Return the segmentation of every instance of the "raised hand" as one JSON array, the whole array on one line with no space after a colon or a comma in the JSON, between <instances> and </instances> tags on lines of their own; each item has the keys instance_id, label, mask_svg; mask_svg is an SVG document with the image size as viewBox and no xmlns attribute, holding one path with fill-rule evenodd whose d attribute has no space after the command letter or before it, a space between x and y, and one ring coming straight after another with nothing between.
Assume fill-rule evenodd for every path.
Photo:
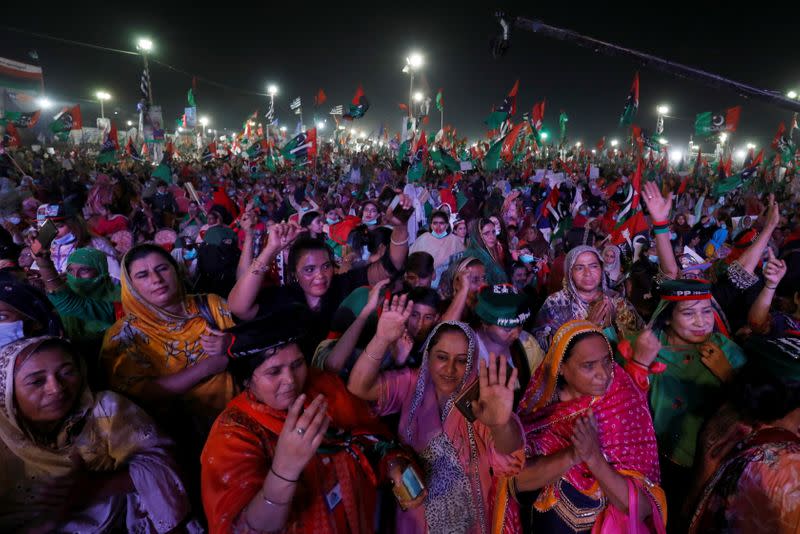
<instances>
[{"instance_id":1,"label":"raised hand","mask_svg":"<svg viewBox=\"0 0 800 534\"><path fill-rule=\"evenodd\" d=\"M765 225L765 229L770 228L768 229L774 230L778 225L780 221L780 211L778 203L775 201L774 194L770 194L768 198L768 207L766 217Z\"/></svg>"},{"instance_id":2,"label":"raised hand","mask_svg":"<svg viewBox=\"0 0 800 534\"><path fill-rule=\"evenodd\" d=\"M306 409L301 409L306 398L306 394L300 394L289 409L283 428L278 439L272 463L271 468L280 477L291 480L297 480L305 467L314 455L320 445L330 423L330 418L326 415L327 403L323 395L318 395Z\"/></svg>"},{"instance_id":3,"label":"raised hand","mask_svg":"<svg viewBox=\"0 0 800 534\"><path fill-rule=\"evenodd\" d=\"M482 358L479 364L479 399L472 402L472 410L478 420L489 428L507 424L513 411L514 386L517 380L517 371L514 367L509 377L507 372L508 366L506 358L490 353L488 367Z\"/></svg>"},{"instance_id":4,"label":"raised hand","mask_svg":"<svg viewBox=\"0 0 800 534\"><path fill-rule=\"evenodd\" d=\"M662 347L658 338L651 329L644 329L635 341L633 347L633 360L638 363L647 367L651 365L657 356Z\"/></svg>"},{"instance_id":5,"label":"raised hand","mask_svg":"<svg viewBox=\"0 0 800 534\"><path fill-rule=\"evenodd\" d=\"M654 221L664 222L668 220L672 207L673 195L671 191L667 198L664 198L655 182L648 182L643 185L643 200L647 207Z\"/></svg>"},{"instance_id":6,"label":"raised hand","mask_svg":"<svg viewBox=\"0 0 800 534\"><path fill-rule=\"evenodd\" d=\"M388 344L393 343L399 339L405 330L407 322L411 314L414 302L408 299L406 294L398 297L396 296L389 300L384 301L381 316L378 322L375 335Z\"/></svg>"},{"instance_id":7,"label":"raised hand","mask_svg":"<svg viewBox=\"0 0 800 534\"><path fill-rule=\"evenodd\" d=\"M763 270L763 274L766 281L766 285L774 289L780 282L787 272L787 266L784 260L780 260L776 258L771 248L767 247L767 252L768 258Z\"/></svg>"},{"instance_id":8,"label":"raised hand","mask_svg":"<svg viewBox=\"0 0 800 534\"><path fill-rule=\"evenodd\" d=\"M242 215L239 222L242 229L248 234L252 233L254 229L258 222L258 218L255 212L249 209L247 212Z\"/></svg>"},{"instance_id":9,"label":"raised hand","mask_svg":"<svg viewBox=\"0 0 800 534\"><path fill-rule=\"evenodd\" d=\"M394 214L394 210L401 209L407 210L412 209L413 205L411 198L407 195L401 194L399 197L399 201L396 207L387 211L386 216L386 221L388 225L395 226L399 226L407 224L402 221Z\"/></svg>"},{"instance_id":10,"label":"raised hand","mask_svg":"<svg viewBox=\"0 0 800 534\"><path fill-rule=\"evenodd\" d=\"M269 256L274 255L290 246L297 238L303 230L297 223L286 223L278 224L270 228L267 245L262 252L262 255Z\"/></svg>"},{"instance_id":11,"label":"raised hand","mask_svg":"<svg viewBox=\"0 0 800 534\"><path fill-rule=\"evenodd\" d=\"M376 284L370 289L367 302L359 315L367 316L374 312L377 308L379 301L384 289L391 280L387 278L382 280Z\"/></svg>"}]
</instances>

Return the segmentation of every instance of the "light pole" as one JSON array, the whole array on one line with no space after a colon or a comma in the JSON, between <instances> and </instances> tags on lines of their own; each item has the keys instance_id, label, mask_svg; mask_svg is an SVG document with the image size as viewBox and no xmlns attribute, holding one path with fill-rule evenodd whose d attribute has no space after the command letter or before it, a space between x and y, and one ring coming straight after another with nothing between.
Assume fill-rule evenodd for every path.
<instances>
[{"instance_id":1,"label":"light pole","mask_svg":"<svg viewBox=\"0 0 800 534\"><path fill-rule=\"evenodd\" d=\"M97 91L95 95L100 102L101 112L101 118L105 119L104 114L104 101L109 100L111 99L111 95L107 92L103 91Z\"/></svg>"},{"instance_id":2,"label":"light pole","mask_svg":"<svg viewBox=\"0 0 800 534\"><path fill-rule=\"evenodd\" d=\"M659 105L657 109L658 115L656 130L656 134L660 135L663 131L664 127L664 118L669 112L669 107L666 105Z\"/></svg>"},{"instance_id":3,"label":"light pole","mask_svg":"<svg viewBox=\"0 0 800 534\"><path fill-rule=\"evenodd\" d=\"M200 117L198 121L202 127L201 130L202 133L205 134L206 128L207 126L210 122L209 118L205 116L201 117ZM209 128L208 132L210 135L211 131Z\"/></svg>"},{"instance_id":4,"label":"light pole","mask_svg":"<svg viewBox=\"0 0 800 534\"><path fill-rule=\"evenodd\" d=\"M137 48L141 53L144 65L144 72L147 82L147 106L141 106L139 117L139 126L138 133L144 141L144 130L145 108L152 106L153 101L152 92L152 86L149 69L147 54L153 50L153 42L148 38L140 38L137 42Z\"/></svg>"},{"instance_id":5,"label":"light pole","mask_svg":"<svg viewBox=\"0 0 800 534\"><path fill-rule=\"evenodd\" d=\"M413 104L412 100L413 96L413 87L414 71L422 67L424 63L424 59L421 54L414 52L409 55L406 59L406 64L402 71L402 72L410 74L409 99L409 113L413 115Z\"/></svg>"},{"instance_id":6,"label":"light pole","mask_svg":"<svg viewBox=\"0 0 800 534\"><path fill-rule=\"evenodd\" d=\"M418 91L417 92L413 94L413 101L417 103L417 104L420 108L420 110L419 111L421 115L421 107L424 97L423 93L422 93Z\"/></svg>"}]
</instances>

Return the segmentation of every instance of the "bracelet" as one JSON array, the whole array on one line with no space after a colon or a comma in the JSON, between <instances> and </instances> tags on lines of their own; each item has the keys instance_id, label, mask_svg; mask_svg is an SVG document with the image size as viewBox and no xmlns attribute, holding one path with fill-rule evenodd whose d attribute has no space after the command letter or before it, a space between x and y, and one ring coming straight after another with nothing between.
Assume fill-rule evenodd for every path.
<instances>
[{"instance_id":1,"label":"bracelet","mask_svg":"<svg viewBox=\"0 0 800 534\"><path fill-rule=\"evenodd\" d=\"M765 283L764 286L766 288L771 290L775 290L777 288L778 284L771 286Z\"/></svg>"},{"instance_id":2,"label":"bracelet","mask_svg":"<svg viewBox=\"0 0 800 534\"><path fill-rule=\"evenodd\" d=\"M390 242L392 245L399 246L407 245L409 241L408 236L404 241L398 242L394 241L394 239L390 238Z\"/></svg>"},{"instance_id":3,"label":"bracelet","mask_svg":"<svg viewBox=\"0 0 800 534\"><path fill-rule=\"evenodd\" d=\"M276 472L274 470L271 466L270 468L270 472L272 472L278 478L290 483L294 483L298 482L299 479L289 479L280 475Z\"/></svg>"},{"instance_id":4,"label":"bracelet","mask_svg":"<svg viewBox=\"0 0 800 534\"><path fill-rule=\"evenodd\" d=\"M647 366L644 364L640 362L639 362L633 358L632 357L629 361L635 365L639 366L639 367L648 371L649 371L649 366Z\"/></svg>"},{"instance_id":5,"label":"bracelet","mask_svg":"<svg viewBox=\"0 0 800 534\"><path fill-rule=\"evenodd\" d=\"M262 487L261 496L263 501L268 504L276 507L289 505L291 501L287 502L276 502L272 501L265 496Z\"/></svg>"},{"instance_id":6,"label":"bracelet","mask_svg":"<svg viewBox=\"0 0 800 534\"><path fill-rule=\"evenodd\" d=\"M654 228L654 234L656 235L669 234L670 232L669 228Z\"/></svg>"},{"instance_id":7,"label":"bracelet","mask_svg":"<svg viewBox=\"0 0 800 534\"><path fill-rule=\"evenodd\" d=\"M260 260L254 259L251 265L252 271L251 269L252 274L259 275L265 274L268 270L268 267L263 264Z\"/></svg>"},{"instance_id":8,"label":"bracelet","mask_svg":"<svg viewBox=\"0 0 800 534\"><path fill-rule=\"evenodd\" d=\"M652 225L653 224L655 226L669 226L670 222L668 221L653 221Z\"/></svg>"}]
</instances>

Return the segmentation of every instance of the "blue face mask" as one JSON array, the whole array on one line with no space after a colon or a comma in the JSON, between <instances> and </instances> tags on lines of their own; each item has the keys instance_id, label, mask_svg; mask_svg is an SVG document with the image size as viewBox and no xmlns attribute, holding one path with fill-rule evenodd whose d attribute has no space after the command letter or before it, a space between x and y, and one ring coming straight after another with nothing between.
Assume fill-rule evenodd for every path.
<instances>
[{"instance_id":1,"label":"blue face mask","mask_svg":"<svg viewBox=\"0 0 800 534\"><path fill-rule=\"evenodd\" d=\"M657 255L648 255L648 260L653 263L657 264L659 260Z\"/></svg>"},{"instance_id":2,"label":"blue face mask","mask_svg":"<svg viewBox=\"0 0 800 534\"><path fill-rule=\"evenodd\" d=\"M533 263L534 259L534 256L529 254L524 254L519 256L519 260L526 264L528 264Z\"/></svg>"},{"instance_id":3,"label":"blue face mask","mask_svg":"<svg viewBox=\"0 0 800 534\"><path fill-rule=\"evenodd\" d=\"M377 219L370 221L363 221L363 224L370 226L378 224L377 223Z\"/></svg>"},{"instance_id":4,"label":"blue face mask","mask_svg":"<svg viewBox=\"0 0 800 534\"><path fill-rule=\"evenodd\" d=\"M431 233L435 238L440 239L441 239L447 236L447 231L442 232L440 233L431 231Z\"/></svg>"},{"instance_id":5,"label":"blue face mask","mask_svg":"<svg viewBox=\"0 0 800 534\"><path fill-rule=\"evenodd\" d=\"M70 244L76 240L75 236L71 232L61 237L54 239L53 243L59 246Z\"/></svg>"},{"instance_id":6,"label":"blue face mask","mask_svg":"<svg viewBox=\"0 0 800 534\"><path fill-rule=\"evenodd\" d=\"M587 216L588 215L588 211L584 209L581 209L579 212L579 214L583 216Z\"/></svg>"},{"instance_id":7,"label":"blue face mask","mask_svg":"<svg viewBox=\"0 0 800 534\"><path fill-rule=\"evenodd\" d=\"M196 259L198 255L198 251L196 247L191 249L184 249L183 255L183 259L186 260L190 261Z\"/></svg>"},{"instance_id":8,"label":"blue face mask","mask_svg":"<svg viewBox=\"0 0 800 534\"><path fill-rule=\"evenodd\" d=\"M327 224L331 225L335 224L339 222L338 219L326 218L326 220Z\"/></svg>"},{"instance_id":9,"label":"blue face mask","mask_svg":"<svg viewBox=\"0 0 800 534\"><path fill-rule=\"evenodd\" d=\"M0 347L8 344L12 342L24 338L23 327L23 321L13 321L15 322L0 323Z\"/></svg>"}]
</instances>

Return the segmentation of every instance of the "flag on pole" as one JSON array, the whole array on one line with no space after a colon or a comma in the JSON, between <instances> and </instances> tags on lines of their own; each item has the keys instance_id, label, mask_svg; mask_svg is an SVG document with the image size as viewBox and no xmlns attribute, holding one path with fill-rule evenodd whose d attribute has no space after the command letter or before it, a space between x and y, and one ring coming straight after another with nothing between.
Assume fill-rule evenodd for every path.
<instances>
[{"instance_id":1,"label":"flag on pole","mask_svg":"<svg viewBox=\"0 0 800 534\"><path fill-rule=\"evenodd\" d=\"M343 115L343 105L336 105L338 106L333 107L330 112L329 114L334 115Z\"/></svg>"},{"instance_id":2,"label":"flag on pole","mask_svg":"<svg viewBox=\"0 0 800 534\"><path fill-rule=\"evenodd\" d=\"M783 122L781 122L771 145L774 150L781 156L781 160L785 163L789 162L794 156L796 148L791 139L785 135L785 126Z\"/></svg>"},{"instance_id":3,"label":"flag on pole","mask_svg":"<svg viewBox=\"0 0 800 534\"><path fill-rule=\"evenodd\" d=\"M216 142L211 142L213 143L208 144L203 153L201 159L205 162L210 161L217 157L217 151Z\"/></svg>"},{"instance_id":4,"label":"flag on pole","mask_svg":"<svg viewBox=\"0 0 800 534\"><path fill-rule=\"evenodd\" d=\"M443 96L443 89L440 88L438 92L437 93L435 101L436 106L439 111L442 112L444 107Z\"/></svg>"},{"instance_id":5,"label":"flag on pole","mask_svg":"<svg viewBox=\"0 0 800 534\"><path fill-rule=\"evenodd\" d=\"M362 118L371 105L365 95L361 85L359 85L349 108L348 113L343 115L344 120L352 120Z\"/></svg>"},{"instance_id":6,"label":"flag on pole","mask_svg":"<svg viewBox=\"0 0 800 534\"><path fill-rule=\"evenodd\" d=\"M188 91L187 97L187 101L188 107L196 107L196 103L194 95L193 90L191 87Z\"/></svg>"},{"instance_id":7,"label":"flag on pole","mask_svg":"<svg viewBox=\"0 0 800 534\"><path fill-rule=\"evenodd\" d=\"M75 105L77 106L65 108L55 116L53 121L50 126L51 131L56 134L69 132L71 130L78 130L82 129L82 119L79 105Z\"/></svg>"},{"instance_id":8,"label":"flag on pole","mask_svg":"<svg viewBox=\"0 0 800 534\"><path fill-rule=\"evenodd\" d=\"M140 92L141 98L145 103L149 102L150 90L150 78L148 70L144 68L140 81Z\"/></svg>"},{"instance_id":9,"label":"flag on pole","mask_svg":"<svg viewBox=\"0 0 800 534\"><path fill-rule=\"evenodd\" d=\"M569 119L566 113L562 111L559 116L560 134L560 145L564 145L566 141L567 137L566 135L567 123Z\"/></svg>"},{"instance_id":10,"label":"flag on pole","mask_svg":"<svg viewBox=\"0 0 800 534\"><path fill-rule=\"evenodd\" d=\"M13 123L14 126L18 128L29 128L34 126L37 124L41 114L40 109L32 112L21 112L5 111L5 118L0 118L0 125L8 123Z\"/></svg>"},{"instance_id":11,"label":"flag on pole","mask_svg":"<svg viewBox=\"0 0 800 534\"><path fill-rule=\"evenodd\" d=\"M415 145L407 175L408 182L417 182L425 175L425 160L428 152L427 147L427 138L423 130L421 133Z\"/></svg>"},{"instance_id":12,"label":"flag on pole","mask_svg":"<svg viewBox=\"0 0 800 534\"><path fill-rule=\"evenodd\" d=\"M494 109L490 115L483 121L491 129L496 129L500 127L502 123L515 114L516 110L516 100L519 84L519 80L517 80L509 93L500 106Z\"/></svg>"},{"instance_id":13,"label":"flag on pole","mask_svg":"<svg viewBox=\"0 0 800 534\"><path fill-rule=\"evenodd\" d=\"M713 134L721 132L735 132L738 126L741 109L741 105L728 109L724 112L720 114L714 114L711 112L700 113L696 115L695 126L695 135L702 137L707 137Z\"/></svg>"},{"instance_id":14,"label":"flag on pole","mask_svg":"<svg viewBox=\"0 0 800 534\"><path fill-rule=\"evenodd\" d=\"M284 158L291 161L299 162L312 160L317 155L317 135L316 128L312 128L305 132L301 132L288 142L281 151Z\"/></svg>"},{"instance_id":15,"label":"flag on pole","mask_svg":"<svg viewBox=\"0 0 800 534\"><path fill-rule=\"evenodd\" d=\"M639 102L639 75L636 71L629 94L626 100L625 107L620 119L620 125L631 125L638 110Z\"/></svg>"},{"instance_id":16,"label":"flag on pole","mask_svg":"<svg viewBox=\"0 0 800 534\"><path fill-rule=\"evenodd\" d=\"M298 97L291 101L289 108L293 111L301 107L301 99L302 98Z\"/></svg>"},{"instance_id":17,"label":"flag on pole","mask_svg":"<svg viewBox=\"0 0 800 534\"><path fill-rule=\"evenodd\" d=\"M325 93L321 87L318 91L317 95L315 96L314 103L315 107L320 107L327 99L327 97Z\"/></svg>"},{"instance_id":18,"label":"flag on pole","mask_svg":"<svg viewBox=\"0 0 800 534\"><path fill-rule=\"evenodd\" d=\"M97 163L102 164L107 164L116 162L117 158L117 153L119 149L118 134L115 123L112 120L110 129L102 145L99 153L97 157Z\"/></svg>"}]
</instances>

